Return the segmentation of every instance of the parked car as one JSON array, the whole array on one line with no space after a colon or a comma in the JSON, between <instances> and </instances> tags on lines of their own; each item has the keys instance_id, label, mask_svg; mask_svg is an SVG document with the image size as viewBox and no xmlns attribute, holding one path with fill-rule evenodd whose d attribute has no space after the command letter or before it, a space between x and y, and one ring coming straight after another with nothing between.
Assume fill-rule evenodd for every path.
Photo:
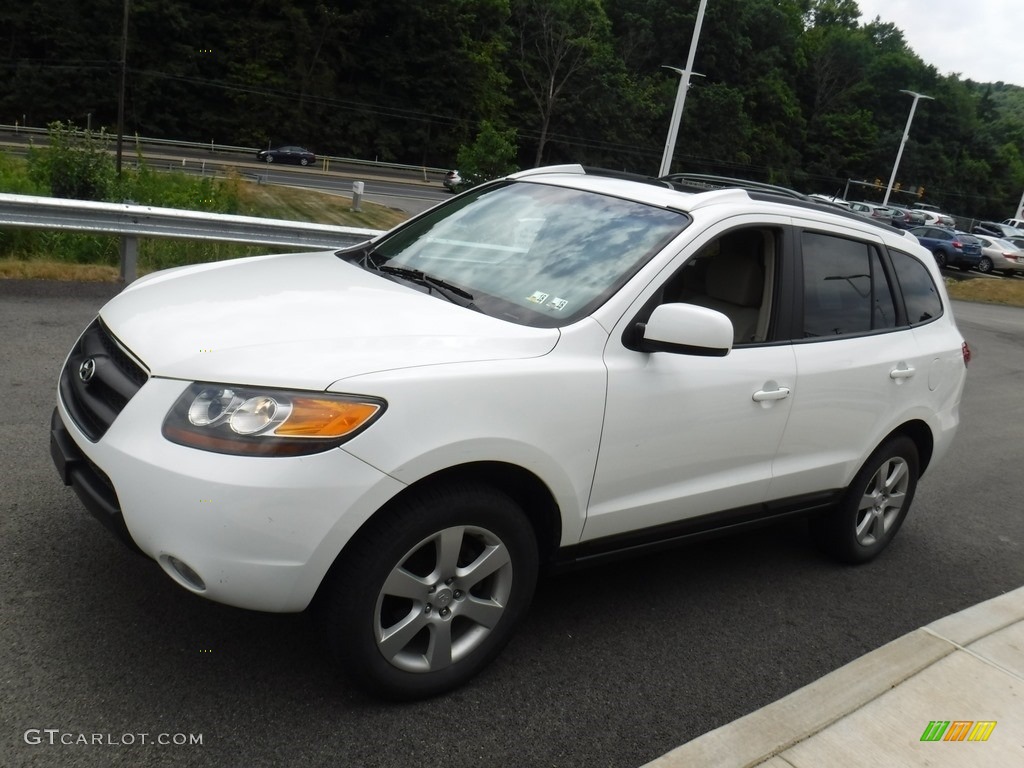
<instances>
[{"instance_id":1,"label":"parked car","mask_svg":"<svg viewBox=\"0 0 1024 768\"><path fill-rule=\"evenodd\" d=\"M946 455L957 428L969 350L956 325L936 261L911 235L796 197L738 188L684 193L679 186L561 166L529 170L475 187L366 243L338 251L254 257L156 272L135 282L102 307L73 346L60 372L49 447L59 475L121 540L156 561L172 581L196 595L247 609L290 613L313 607L336 657L357 684L378 697L413 698L435 695L464 683L494 659L524 618L541 571L807 514L815 543L842 562L863 563L880 555L906 519L920 476Z\"/></svg>"},{"instance_id":2,"label":"parked car","mask_svg":"<svg viewBox=\"0 0 1024 768\"><path fill-rule=\"evenodd\" d=\"M1004 239L980 235L976 235L982 246L982 256L977 267L978 271L985 273L997 271L1010 276L1024 271L1024 249Z\"/></svg>"},{"instance_id":3,"label":"parked car","mask_svg":"<svg viewBox=\"0 0 1024 768\"><path fill-rule=\"evenodd\" d=\"M1003 221L1002 224L1008 225L1017 229L1024 232L1024 219L1011 218Z\"/></svg>"},{"instance_id":4,"label":"parked car","mask_svg":"<svg viewBox=\"0 0 1024 768\"><path fill-rule=\"evenodd\" d=\"M927 218L923 211L910 209L898 206L889 205L895 212L892 221L893 225L905 229L911 229L918 226L924 226L927 222Z\"/></svg>"},{"instance_id":5,"label":"parked car","mask_svg":"<svg viewBox=\"0 0 1024 768\"><path fill-rule=\"evenodd\" d=\"M966 271L979 265L981 258L981 243L977 238L965 232L936 226L925 226L908 230L920 241L921 245L931 251L940 267L957 267Z\"/></svg>"},{"instance_id":6,"label":"parked car","mask_svg":"<svg viewBox=\"0 0 1024 768\"><path fill-rule=\"evenodd\" d=\"M301 147L295 146L283 146L278 148L263 150L257 152L257 159L269 163L279 162L282 163L291 163L306 166L316 163L316 157L314 153Z\"/></svg>"},{"instance_id":7,"label":"parked car","mask_svg":"<svg viewBox=\"0 0 1024 768\"><path fill-rule=\"evenodd\" d=\"M877 219L891 225L894 219L898 216L902 218L895 209L877 204L866 202L850 202L848 205L849 209L862 215Z\"/></svg>"},{"instance_id":8,"label":"parked car","mask_svg":"<svg viewBox=\"0 0 1024 768\"><path fill-rule=\"evenodd\" d=\"M955 228L956 224L955 220L951 215L928 210L922 210L921 212L924 216L926 221L925 226L934 226L948 228Z\"/></svg>"},{"instance_id":9,"label":"parked car","mask_svg":"<svg viewBox=\"0 0 1024 768\"><path fill-rule=\"evenodd\" d=\"M972 229L972 234L985 235L998 238L1004 238L1010 236L1024 236L1024 231L1010 225L988 221L979 221Z\"/></svg>"}]
</instances>

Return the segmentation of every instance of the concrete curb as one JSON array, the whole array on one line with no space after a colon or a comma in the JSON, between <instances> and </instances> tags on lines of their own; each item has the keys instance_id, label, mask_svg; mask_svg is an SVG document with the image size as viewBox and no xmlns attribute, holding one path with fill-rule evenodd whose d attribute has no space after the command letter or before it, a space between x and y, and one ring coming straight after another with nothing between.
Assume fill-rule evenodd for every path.
<instances>
[{"instance_id":1,"label":"concrete curb","mask_svg":"<svg viewBox=\"0 0 1024 768\"><path fill-rule=\"evenodd\" d=\"M1024 620L1024 591L1023 587L931 623L865 655L816 681L761 709L697 738L646 764L645 768L752 768L768 761L798 743L820 732L967 645Z\"/></svg>"}]
</instances>

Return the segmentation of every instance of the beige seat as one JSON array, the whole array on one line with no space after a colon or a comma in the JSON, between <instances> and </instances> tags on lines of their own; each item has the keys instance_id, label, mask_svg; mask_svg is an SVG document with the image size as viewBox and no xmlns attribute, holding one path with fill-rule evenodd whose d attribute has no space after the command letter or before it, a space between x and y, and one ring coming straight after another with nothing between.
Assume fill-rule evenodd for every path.
<instances>
[{"instance_id":1,"label":"beige seat","mask_svg":"<svg viewBox=\"0 0 1024 768\"><path fill-rule=\"evenodd\" d=\"M761 251L763 241L760 233L752 230L729 233L721 239L719 252L709 260L703 295L687 297L686 301L720 311L728 316L733 323L735 344L749 343L756 340L765 280L765 273Z\"/></svg>"}]
</instances>

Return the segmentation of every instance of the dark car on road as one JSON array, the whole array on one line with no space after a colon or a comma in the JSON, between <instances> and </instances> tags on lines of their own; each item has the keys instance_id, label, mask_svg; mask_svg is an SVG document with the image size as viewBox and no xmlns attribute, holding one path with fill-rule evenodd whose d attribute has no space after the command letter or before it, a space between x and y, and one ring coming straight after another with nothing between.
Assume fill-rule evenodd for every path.
<instances>
[{"instance_id":1,"label":"dark car on road","mask_svg":"<svg viewBox=\"0 0 1024 768\"><path fill-rule=\"evenodd\" d=\"M316 163L316 157L314 153L304 148L296 146L283 146L281 147L259 151L256 156L258 160L269 163L279 162L284 163L291 163L306 166Z\"/></svg>"},{"instance_id":2,"label":"dark car on road","mask_svg":"<svg viewBox=\"0 0 1024 768\"><path fill-rule=\"evenodd\" d=\"M969 233L947 228L932 226L924 226L908 230L919 239L920 244L932 252L939 266L943 268L956 266L965 271L978 266L982 257L980 241Z\"/></svg>"}]
</instances>

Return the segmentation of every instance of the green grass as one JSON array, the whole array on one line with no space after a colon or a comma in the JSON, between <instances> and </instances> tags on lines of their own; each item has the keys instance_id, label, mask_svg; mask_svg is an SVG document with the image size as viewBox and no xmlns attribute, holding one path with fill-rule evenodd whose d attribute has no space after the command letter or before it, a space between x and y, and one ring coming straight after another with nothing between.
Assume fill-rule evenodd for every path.
<instances>
[{"instance_id":1,"label":"green grass","mask_svg":"<svg viewBox=\"0 0 1024 768\"><path fill-rule=\"evenodd\" d=\"M138 204L383 230L390 229L408 218L405 212L363 201L360 212L351 211L351 198L317 191L248 182L234 174L224 179L198 177L178 172L155 172L144 167L125 176L123 195ZM40 230L1 229L0 234L0 278L117 281L119 273L119 237ZM168 267L284 251L280 246L262 246L177 239L144 238L140 240L138 269L141 274ZM0 153L0 192L41 195L49 194L30 173L29 162Z\"/></svg>"},{"instance_id":2,"label":"green grass","mask_svg":"<svg viewBox=\"0 0 1024 768\"><path fill-rule=\"evenodd\" d=\"M1015 277L999 279L978 279L958 280L950 278L946 279L947 291L951 298L959 300L998 304L1020 307L1024 307L1024 278Z\"/></svg>"}]
</instances>

